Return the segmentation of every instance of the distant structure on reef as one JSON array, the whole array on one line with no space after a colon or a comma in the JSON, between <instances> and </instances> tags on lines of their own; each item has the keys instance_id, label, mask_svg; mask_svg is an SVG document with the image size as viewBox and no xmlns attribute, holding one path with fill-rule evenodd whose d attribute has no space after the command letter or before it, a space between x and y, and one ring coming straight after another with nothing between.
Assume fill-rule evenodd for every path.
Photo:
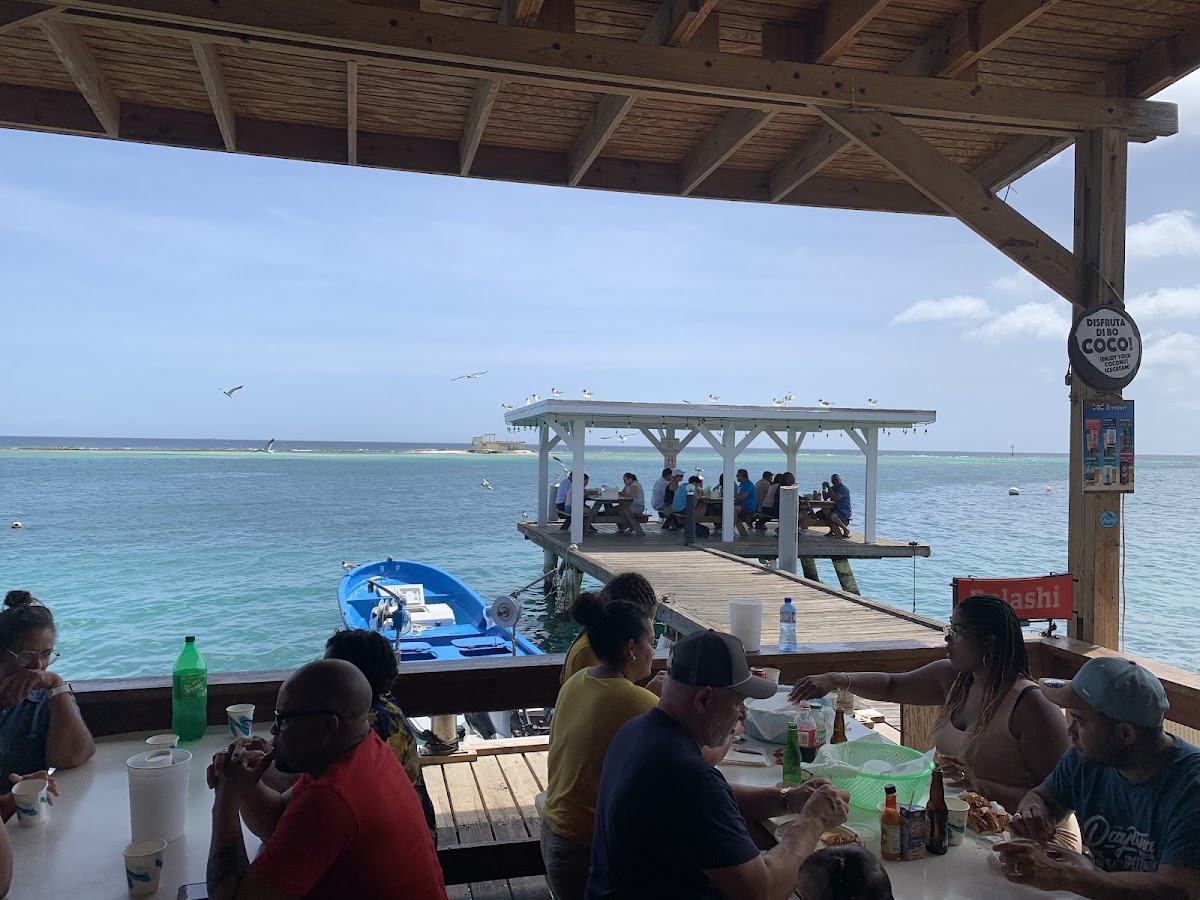
<instances>
[{"instance_id":1,"label":"distant structure on reef","mask_svg":"<svg viewBox=\"0 0 1200 900\"><path fill-rule=\"evenodd\" d=\"M498 440L495 434L485 434L472 437L472 445L469 452L491 454L521 452L525 450L525 442L521 440Z\"/></svg>"}]
</instances>

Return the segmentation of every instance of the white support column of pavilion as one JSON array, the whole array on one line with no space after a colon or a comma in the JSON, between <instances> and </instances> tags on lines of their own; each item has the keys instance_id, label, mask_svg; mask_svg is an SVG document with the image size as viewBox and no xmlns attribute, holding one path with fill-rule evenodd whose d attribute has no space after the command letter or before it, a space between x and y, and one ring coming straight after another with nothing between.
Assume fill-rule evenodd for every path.
<instances>
[{"instance_id":1,"label":"white support column of pavilion","mask_svg":"<svg viewBox=\"0 0 1200 900\"><path fill-rule=\"evenodd\" d=\"M579 545L583 542L585 506L584 500L585 450L586 427L583 418L575 418L567 425L551 420L550 425L561 440L572 452L570 507L572 511L570 535L571 543Z\"/></svg>"},{"instance_id":2,"label":"white support column of pavilion","mask_svg":"<svg viewBox=\"0 0 1200 900\"><path fill-rule=\"evenodd\" d=\"M733 421L725 421L722 426L722 435L720 441L705 424L699 424L688 438L688 442L697 434L702 434L713 448L721 455L723 462L724 488L722 492L722 543L733 542L734 538L735 492L736 494L735 466L737 457L764 429L757 424L749 430L740 442L737 439L737 430Z\"/></svg>"},{"instance_id":3,"label":"white support column of pavilion","mask_svg":"<svg viewBox=\"0 0 1200 900\"><path fill-rule=\"evenodd\" d=\"M538 516L537 521L539 525L546 525L549 521L549 510L551 499L549 495L549 461L550 451L562 440L558 435L550 436L550 426L544 422L539 427L539 448L538 471L539 484L538 493Z\"/></svg>"},{"instance_id":4,"label":"white support column of pavilion","mask_svg":"<svg viewBox=\"0 0 1200 900\"><path fill-rule=\"evenodd\" d=\"M675 436L676 432L674 428L664 428L658 437L649 427L639 427L640 433L663 455L664 467L674 467L678 465L677 456L684 449L699 435L699 431L693 428L681 441L676 442Z\"/></svg>"},{"instance_id":5,"label":"white support column of pavilion","mask_svg":"<svg viewBox=\"0 0 1200 900\"><path fill-rule=\"evenodd\" d=\"M863 500L864 516L864 543L871 544L876 541L876 507L878 472L878 427L863 427L861 432L852 427L843 429L866 456L866 468Z\"/></svg>"},{"instance_id":6,"label":"white support column of pavilion","mask_svg":"<svg viewBox=\"0 0 1200 900\"><path fill-rule=\"evenodd\" d=\"M765 432L786 456L786 471L795 475L798 458L798 451L806 436L807 432L790 429L786 430L786 438L782 440L776 431L764 428Z\"/></svg>"}]
</instances>

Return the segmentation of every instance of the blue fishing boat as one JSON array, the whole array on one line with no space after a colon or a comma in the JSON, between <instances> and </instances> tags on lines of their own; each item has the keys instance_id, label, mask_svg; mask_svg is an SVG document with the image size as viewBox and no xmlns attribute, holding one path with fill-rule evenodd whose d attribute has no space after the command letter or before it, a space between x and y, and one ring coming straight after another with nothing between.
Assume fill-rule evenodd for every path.
<instances>
[{"instance_id":1,"label":"blue fishing boat","mask_svg":"<svg viewBox=\"0 0 1200 900\"><path fill-rule=\"evenodd\" d=\"M379 631L397 649L399 663L537 655L543 652L515 630L519 607L511 595L490 604L459 579L438 568L418 562L390 559L357 565L342 563L345 571L338 588L338 599L342 620L348 628Z\"/></svg>"}]
</instances>

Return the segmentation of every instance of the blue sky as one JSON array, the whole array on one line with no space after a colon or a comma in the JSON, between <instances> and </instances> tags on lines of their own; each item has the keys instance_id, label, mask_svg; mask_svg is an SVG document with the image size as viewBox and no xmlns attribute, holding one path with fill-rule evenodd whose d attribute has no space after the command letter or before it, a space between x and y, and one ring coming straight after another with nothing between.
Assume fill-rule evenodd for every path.
<instances>
[{"instance_id":1,"label":"blue sky","mask_svg":"<svg viewBox=\"0 0 1200 900\"><path fill-rule=\"evenodd\" d=\"M472 433L504 430L501 406L556 387L575 398L586 387L599 399L703 402L710 392L731 403L766 403L790 390L801 406L818 401L937 409L939 421L927 434L884 439L884 449L1065 451L1067 447L1066 338L1070 304L1047 291L953 219L774 207L498 184L0 130L0 347L9 370L0 393L0 433L30 435L278 438L304 440L467 441ZM1127 298L1147 344L1144 368L1125 394L1137 401L1140 452L1196 453L1200 438L1200 73L1160 95L1181 105L1181 134L1131 148ZM1014 185L1008 201L1069 247L1074 164L1069 151ZM449 381L455 374L487 369L476 381ZM219 390L245 384L231 401Z\"/></svg>"}]
</instances>

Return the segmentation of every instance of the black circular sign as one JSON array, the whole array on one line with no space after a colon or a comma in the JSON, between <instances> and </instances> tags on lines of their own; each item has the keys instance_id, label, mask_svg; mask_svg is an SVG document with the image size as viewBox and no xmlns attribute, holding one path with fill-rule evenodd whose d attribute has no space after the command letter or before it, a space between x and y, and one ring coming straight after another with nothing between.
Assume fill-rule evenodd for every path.
<instances>
[{"instance_id":1,"label":"black circular sign","mask_svg":"<svg viewBox=\"0 0 1200 900\"><path fill-rule=\"evenodd\" d=\"M1078 316L1072 326L1068 340L1068 355L1074 371L1089 386L1101 391L1119 391L1131 382L1139 369L1142 357L1142 343L1138 326L1125 310L1107 305L1090 309Z\"/></svg>"}]
</instances>

